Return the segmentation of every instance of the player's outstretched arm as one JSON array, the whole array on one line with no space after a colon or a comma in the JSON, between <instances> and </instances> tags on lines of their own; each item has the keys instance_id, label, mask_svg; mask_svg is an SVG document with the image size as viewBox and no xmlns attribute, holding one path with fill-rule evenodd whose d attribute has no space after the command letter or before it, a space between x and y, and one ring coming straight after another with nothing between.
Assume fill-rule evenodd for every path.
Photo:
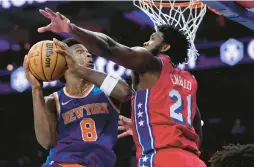
<instances>
[{"instance_id":1,"label":"player's outstretched arm","mask_svg":"<svg viewBox=\"0 0 254 167\"><path fill-rule=\"evenodd\" d=\"M44 99L43 93L41 85L37 79L32 75L28 68L29 60L26 55L23 65L26 75L26 76L31 85L32 89L33 108L34 114L34 125L36 137L40 145L46 149L50 148L55 146L56 142L56 128L57 124L56 109L56 105L53 97L51 95Z\"/></svg>"},{"instance_id":2,"label":"player's outstretched arm","mask_svg":"<svg viewBox=\"0 0 254 167\"><path fill-rule=\"evenodd\" d=\"M83 78L93 83L103 91L106 95L114 98L115 99L120 101L121 102L125 102L129 100L130 100L132 92L130 87L125 80L119 77L115 77L111 75L108 74L108 75L102 72L97 71L87 68L84 70L80 69L80 73L83 72L81 75L83 76ZM87 75L84 74L87 73Z\"/></svg>"},{"instance_id":3,"label":"player's outstretched arm","mask_svg":"<svg viewBox=\"0 0 254 167\"><path fill-rule=\"evenodd\" d=\"M114 98L115 99L120 101L121 102L125 102L131 99L131 89L129 85L128 85L126 81L119 77L115 77L111 75L101 72L91 69L83 67L76 69L75 72L76 74L88 81L94 84L102 90L106 95Z\"/></svg>"},{"instance_id":4,"label":"player's outstretched arm","mask_svg":"<svg viewBox=\"0 0 254 167\"><path fill-rule=\"evenodd\" d=\"M156 70L161 68L161 64L159 60L155 57L146 49L142 47L137 47L131 48L123 45L113 40L113 39L106 35L101 33L94 32L84 29L81 28L73 24L69 24L71 25L70 33L72 36L74 38L87 47L89 51L94 54L109 59L118 64L130 69L134 70L138 72L144 72L148 70Z\"/></svg>"},{"instance_id":5,"label":"player's outstretched arm","mask_svg":"<svg viewBox=\"0 0 254 167\"><path fill-rule=\"evenodd\" d=\"M194 116L194 121L193 125L196 132L199 136L199 146L200 148L203 139L203 135L201 121L201 115L199 110L197 106L195 117Z\"/></svg>"},{"instance_id":6,"label":"player's outstretched arm","mask_svg":"<svg viewBox=\"0 0 254 167\"><path fill-rule=\"evenodd\" d=\"M78 60L79 62L75 59L71 50L65 43L61 42L56 39L53 40L61 49L56 50L56 52L65 56L68 66L69 70L71 70L73 74L77 75L78 77L83 78L88 81L94 84L102 90L105 94L114 98L122 102L124 102L128 101L131 97L131 89L129 85L128 85L126 81L119 77L115 77L111 75L91 69L81 65L79 64L85 64L85 58L83 63L82 60Z\"/></svg>"},{"instance_id":7,"label":"player's outstretched arm","mask_svg":"<svg viewBox=\"0 0 254 167\"><path fill-rule=\"evenodd\" d=\"M88 49L93 54L107 58L127 68L140 72L144 72L148 70L161 70L161 64L159 60L155 57L147 49L140 47L131 48L118 43L111 38L104 34L91 31L81 28L73 24L71 24L69 19L62 15L58 12L54 12L48 8L44 8L46 9L39 12L47 18L51 20L51 23L44 27L40 27L37 31L41 33L47 31L51 31L59 33L62 32L68 33L71 35Z\"/></svg>"}]
</instances>

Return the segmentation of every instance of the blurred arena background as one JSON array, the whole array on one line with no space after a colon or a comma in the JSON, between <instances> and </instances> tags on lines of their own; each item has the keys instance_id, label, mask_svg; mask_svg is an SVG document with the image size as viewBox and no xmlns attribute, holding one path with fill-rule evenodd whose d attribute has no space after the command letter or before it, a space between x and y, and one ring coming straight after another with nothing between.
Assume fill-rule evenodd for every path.
<instances>
[{"instance_id":1,"label":"blurred arena background","mask_svg":"<svg viewBox=\"0 0 254 167\"><path fill-rule=\"evenodd\" d=\"M75 23L87 29L105 33L122 43L129 46L142 45L148 38L153 29L153 25L146 15L133 6L132 2L104 2L92 1L62 2L42 0L1 0L0 5L0 117L0 167L36 167L42 164L48 154L36 141L33 125L32 101L30 89L21 66L24 56L32 45L38 41L55 38L62 39L67 38L66 34L59 34L47 33L41 34L37 33L37 28L41 25L45 25L49 22L41 16L37 10L46 6L67 16ZM206 161L219 148L228 143L238 143L245 144L254 142L253 126L254 94L254 34L253 30L208 10L200 27L199 27L195 43L200 55L196 62L192 62L182 68L189 69L198 80L199 86L197 97L197 103L202 114L204 138L202 146L202 159ZM118 158L117 167L135 167L135 149L131 137L119 140L115 148ZM95 68L101 71L122 76L129 81L130 71L103 58L95 58ZM46 96L64 85L60 80L44 84ZM130 102L122 105L122 114L130 117Z\"/></svg>"}]
</instances>

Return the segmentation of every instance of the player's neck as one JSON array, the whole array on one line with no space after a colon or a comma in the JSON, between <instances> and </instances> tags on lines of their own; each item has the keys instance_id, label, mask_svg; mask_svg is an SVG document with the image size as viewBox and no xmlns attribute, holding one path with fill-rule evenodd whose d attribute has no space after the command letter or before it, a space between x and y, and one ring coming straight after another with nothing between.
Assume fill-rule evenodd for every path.
<instances>
[{"instance_id":1,"label":"player's neck","mask_svg":"<svg viewBox=\"0 0 254 167\"><path fill-rule=\"evenodd\" d=\"M66 90L69 94L77 96L83 96L89 89L93 84L85 81L79 81L81 82L71 83L67 83L66 86Z\"/></svg>"}]
</instances>

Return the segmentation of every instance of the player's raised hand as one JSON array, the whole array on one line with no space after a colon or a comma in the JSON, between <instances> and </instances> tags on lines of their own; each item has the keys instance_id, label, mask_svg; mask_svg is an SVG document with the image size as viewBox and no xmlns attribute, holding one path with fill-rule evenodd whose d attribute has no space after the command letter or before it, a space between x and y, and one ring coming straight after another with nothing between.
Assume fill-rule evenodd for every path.
<instances>
[{"instance_id":1,"label":"player's raised hand","mask_svg":"<svg viewBox=\"0 0 254 167\"><path fill-rule=\"evenodd\" d=\"M119 117L118 126L118 130L124 131L126 131L118 135L118 138L122 138L130 135L133 135L132 127L132 123L131 119L128 118L121 115Z\"/></svg>"},{"instance_id":2,"label":"player's raised hand","mask_svg":"<svg viewBox=\"0 0 254 167\"><path fill-rule=\"evenodd\" d=\"M45 10L40 9L39 12L45 17L47 18L52 22L46 26L38 28L38 32L41 33L48 31L50 31L54 32L59 33L63 32L68 33L70 32L70 20L60 13L58 12L54 12L50 9L49 8L45 8Z\"/></svg>"},{"instance_id":3,"label":"player's raised hand","mask_svg":"<svg viewBox=\"0 0 254 167\"><path fill-rule=\"evenodd\" d=\"M40 88L41 86L40 82L33 76L29 69L29 59L27 55L26 55L24 59L23 65L27 80L28 80L32 88Z\"/></svg>"}]
</instances>

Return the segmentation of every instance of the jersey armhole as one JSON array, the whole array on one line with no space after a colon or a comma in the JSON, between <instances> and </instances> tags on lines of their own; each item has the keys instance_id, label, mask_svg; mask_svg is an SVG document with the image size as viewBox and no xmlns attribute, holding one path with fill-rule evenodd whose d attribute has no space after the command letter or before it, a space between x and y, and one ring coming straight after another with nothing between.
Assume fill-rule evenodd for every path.
<instances>
[{"instance_id":1,"label":"jersey armhole","mask_svg":"<svg viewBox=\"0 0 254 167\"><path fill-rule=\"evenodd\" d=\"M57 92L55 92L51 95L53 95L56 105L56 109L58 118L58 121L60 119L61 109L60 108L60 104L59 97Z\"/></svg>"},{"instance_id":2,"label":"jersey armhole","mask_svg":"<svg viewBox=\"0 0 254 167\"><path fill-rule=\"evenodd\" d=\"M113 102L109 96L105 95L107 98L110 104L117 113L120 114L120 110Z\"/></svg>"},{"instance_id":3,"label":"jersey armhole","mask_svg":"<svg viewBox=\"0 0 254 167\"><path fill-rule=\"evenodd\" d=\"M166 65L168 64L165 64L164 57L158 57L158 58L161 62L162 67L161 68L160 76L159 77L155 84L150 88L152 90L153 89L157 90L161 88L162 85L166 85L165 84L163 80L163 78L166 72L167 72Z\"/></svg>"}]
</instances>

